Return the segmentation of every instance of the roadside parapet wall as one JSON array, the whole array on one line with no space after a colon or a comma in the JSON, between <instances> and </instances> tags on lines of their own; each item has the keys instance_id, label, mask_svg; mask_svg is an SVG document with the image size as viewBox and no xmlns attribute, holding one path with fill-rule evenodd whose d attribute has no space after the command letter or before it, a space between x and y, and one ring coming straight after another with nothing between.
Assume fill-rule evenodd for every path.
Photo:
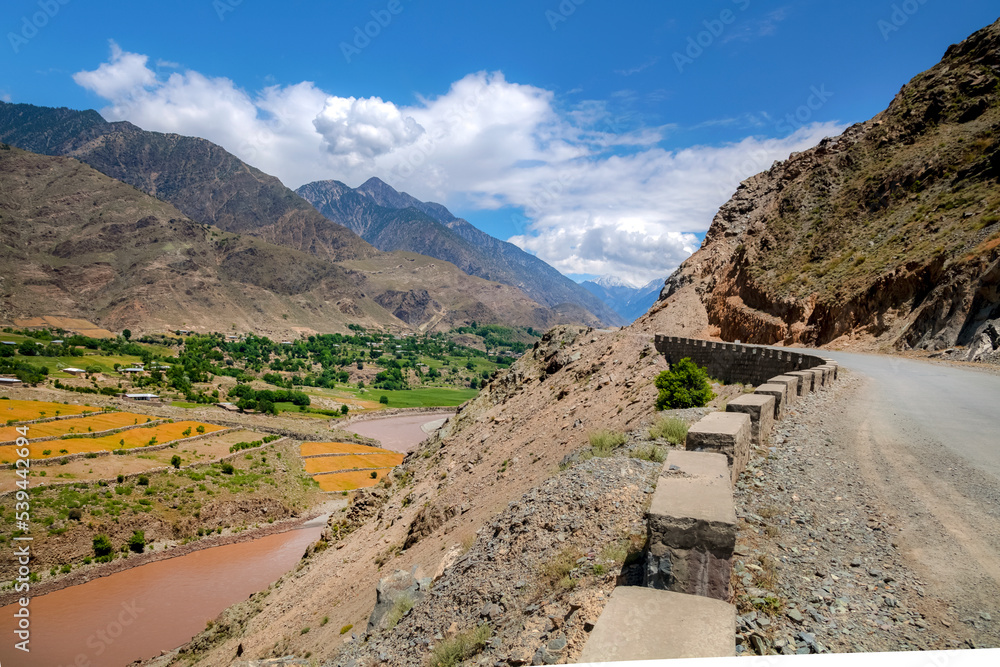
<instances>
[{"instance_id":1,"label":"roadside parapet wall","mask_svg":"<svg viewBox=\"0 0 1000 667\"><path fill-rule=\"evenodd\" d=\"M736 398L727 405L726 412L708 414L689 429L684 451L670 451L664 464L647 516L648 549L645 555L644 587L617 587L594 628L580 658L580 663L673 658L724 657L735 655L735 607L727 602L730 597L730 576L737 532L733 486L749 461L752 444L766 446L775 423L798 397L827 387L837 377L837 362L812 355L736 344L717 343L657 335L656 347L672 364L686 357L709 370L709 374L726 382L759 385L753 394Z\"/></svg>"},{"instance_id":2,"label":"roadside parapet wall","mask_svg":"<svg viewBox=\"0 0 1000 667\"><path fill-rule=\"evenodd\" d=\"M728 383L762 384L769 378L789 372L805 370L824 365L828 361L808 353L735 343L726 343L672 336L656 335L654 343L656 349L672 364L684 358L690 358L700 366L708 369L709 375Z\"/></svg>"}]
</instances>

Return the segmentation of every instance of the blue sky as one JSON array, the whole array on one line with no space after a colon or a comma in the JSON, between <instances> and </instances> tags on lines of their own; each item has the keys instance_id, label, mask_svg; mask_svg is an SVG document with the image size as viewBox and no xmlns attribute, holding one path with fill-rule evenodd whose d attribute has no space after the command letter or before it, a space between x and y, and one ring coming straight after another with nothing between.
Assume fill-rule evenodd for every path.
<instances>
[{"instance_id":1,"label":"blue sky","mask_svg":"<svg viewBox=\"0 0 1000 667\"><path fill-rule=\"evenodd\" d=\"M0 98L9 101L100 110L108 120L128 119L147 129L207 137L292 186L333 177L355 187L373 174L420 198L440 201L495 235L515 241L573 277L615 273L639 283L668 274L699 243L715 212L744 177L884 109L903 83L938 61L947 47L997 19L996 2L923 0L901 2L716 0L711 2L610 2L606 0L509 0L502 3L408 0L267 3L260 0L204 0L163 3L71 0L6 0L0 14L5 43L0 48Z\"/></svg>"}]
</instances>

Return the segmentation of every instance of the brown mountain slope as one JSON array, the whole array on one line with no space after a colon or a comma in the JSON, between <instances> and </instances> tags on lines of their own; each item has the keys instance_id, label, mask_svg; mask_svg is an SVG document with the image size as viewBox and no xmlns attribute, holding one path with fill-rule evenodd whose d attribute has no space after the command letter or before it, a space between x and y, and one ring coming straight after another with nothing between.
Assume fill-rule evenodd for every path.
<instances>
[{"instance_id":1,"label":"brown mountain slope","mask_svg":"<svg viewBox=\"0 0 1000 667\"><path fill-rule=\"evenodd\" d=\"M1000 118L1000 22L949 48L942 62L905 85L884 113L745 181L717 215L702 246L668 281L644 326L687 335L707 335L760 343L846 344L852 341L883 347L935 349L973 343L1000 319Z\"/></svg>"},{"instance_id":2,"label":"brown mountain slope","mask_svg":"<svg viewBox=\"0 0 1000 667\"><path fill-rule=\"evenodd\" d=\"M226 231L252 234L273 242L333 260L371 256L376 250L344 226L329 222L309 204L275 178L245 163L221 147L207 140L174 134L146 131L128 122L108 122L95 112L0 102L0 140L23 149L43 154L75 157L103 173L170 203L193 220L214 225Z\"/></svg>"},{"instance_id":3,"label":"brown mountain slope","mask_svg":"<svg viewBox=\"0 0 1000 667\"><path fill-rule=\"evenodd\" d=\"M559 314L534 302L516 288L468 276L449 263L417 255L374 252L354 268L253 237L228 233L190 219L172 206L102 174L74 159L43 156L0 145L0 222L5 234L0 246L0 320L53 314L90 319L114 331L126 327L139 331L173 328L255 331L281 338L304 332L345 330L348 322L397 329L449 328L471 322L522 324L542 328L560 321Z\"/></svg>"}]
</instances>

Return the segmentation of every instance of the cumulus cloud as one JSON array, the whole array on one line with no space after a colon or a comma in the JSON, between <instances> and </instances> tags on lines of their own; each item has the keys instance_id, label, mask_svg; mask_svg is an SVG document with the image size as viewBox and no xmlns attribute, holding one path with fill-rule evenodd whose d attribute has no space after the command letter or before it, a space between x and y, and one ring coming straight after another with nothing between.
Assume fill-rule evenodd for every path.
<instances>
[{"instance_id":1,"label":"cumulus cloud","mask_svg":"<svg viewBox=\"0 0 1000 667\"><path fill-rule=\"evenodd\" d=\"M560 108L551 90L508 81L501 72L470 74L453 83L446 93L403 106L380 98L337 97L308 82L244 91L227 78L207 76L172 63L159 74L149 68L146 55L127 53L112 42L111 58L95 70L76 73L73 80L109 102L102 112L110 120L126 119L146 129L205 137L293 187L315 180L334 178L356 186L373 175L421 199L474 208L523 210L511 220L516 232L510 240L566 273L615 274L639 284L668 274L697 247L697 233L706 231L714 214L743 179L843 128L835 124L811 124L782 139L752 136L736 143L668 151L660 146L674 126L644 127L635 117L615 115L605 101L587 101L567 110Z\"/></svg>"}]
</instances>

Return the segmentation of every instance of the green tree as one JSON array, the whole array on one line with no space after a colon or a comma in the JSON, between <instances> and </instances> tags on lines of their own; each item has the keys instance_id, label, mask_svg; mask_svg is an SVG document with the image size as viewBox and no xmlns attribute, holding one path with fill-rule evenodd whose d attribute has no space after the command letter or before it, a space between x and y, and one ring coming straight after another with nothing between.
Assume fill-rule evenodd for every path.
<instances>
[{"instance_id":1,"label":"green tree","mask_svg":"<svg viewBox=\"0 0 1000 667\"><path fill-rule=\"evenodd\" d=\"M388 397L384 395L381 395L379 399L380 404L387 405L388 405L389 401Z\"/></svg>"},{"instance_id":2,"label":"green tree","mask_svg":"<svg viewBox=\"0 0 1000 667\"><path fill-rule=\"evenodd\" d=\"M349 411L348 405L344 404L343 406L342 404L340 411L342 415L347 415Z\"/></svg>"},{"instance_id":3,"label":"green tree","mask_svg":"<svg viewBox=\"0 0 1000 667\"><path fill-rule=\"evenodd\" d=\"M128 341L131 339L132 333L129 329L125 329L122 331L122 335L125 340Z\"/></svg>"},{"instance_id":4,"label":"green tree","mask_svg":"<svg viewBox=\"0 0 1000 667\"><path fill-rule=\"evenodd\" d=\"M706 369L698 367L690 358L684 358L679 361L668 370L659 374L655 381L655 385L660 390L655 404L658 410L703 407L715 396L710 387Z\"/></svg>"},{"instance_id":5,"label":"green tree","mask_svg":"<svg viewBox=\"0 0 1000 667\"><path fill-rule=\"evenodd\" d=\"M170 463L175 469L179 469L182 461L180 456L175 454L171 458Z\"/></svg>"},{"instance_id":6,"label":"green tree","mask_svg":"<svg viewBox=\"0 0 1000 667\"><path fill-rule=\"evenodd\" d=\"M135 553L143 553L145 548L146 542L144 535L144 531L139 530L135 530L128 540L128 549Z\"/></svg>"},{"instance_id":7,"label":"green tree","mask_svg":"<svg viewBox=\"0 0 1000 667\"><path fill-rule=\"evenodd\" d=\"M105 535L98 535L94 537L92 542L95 555L98 558L107 558L112 554L113 548L109 538Z\"/></svg>"}]
</instances>

